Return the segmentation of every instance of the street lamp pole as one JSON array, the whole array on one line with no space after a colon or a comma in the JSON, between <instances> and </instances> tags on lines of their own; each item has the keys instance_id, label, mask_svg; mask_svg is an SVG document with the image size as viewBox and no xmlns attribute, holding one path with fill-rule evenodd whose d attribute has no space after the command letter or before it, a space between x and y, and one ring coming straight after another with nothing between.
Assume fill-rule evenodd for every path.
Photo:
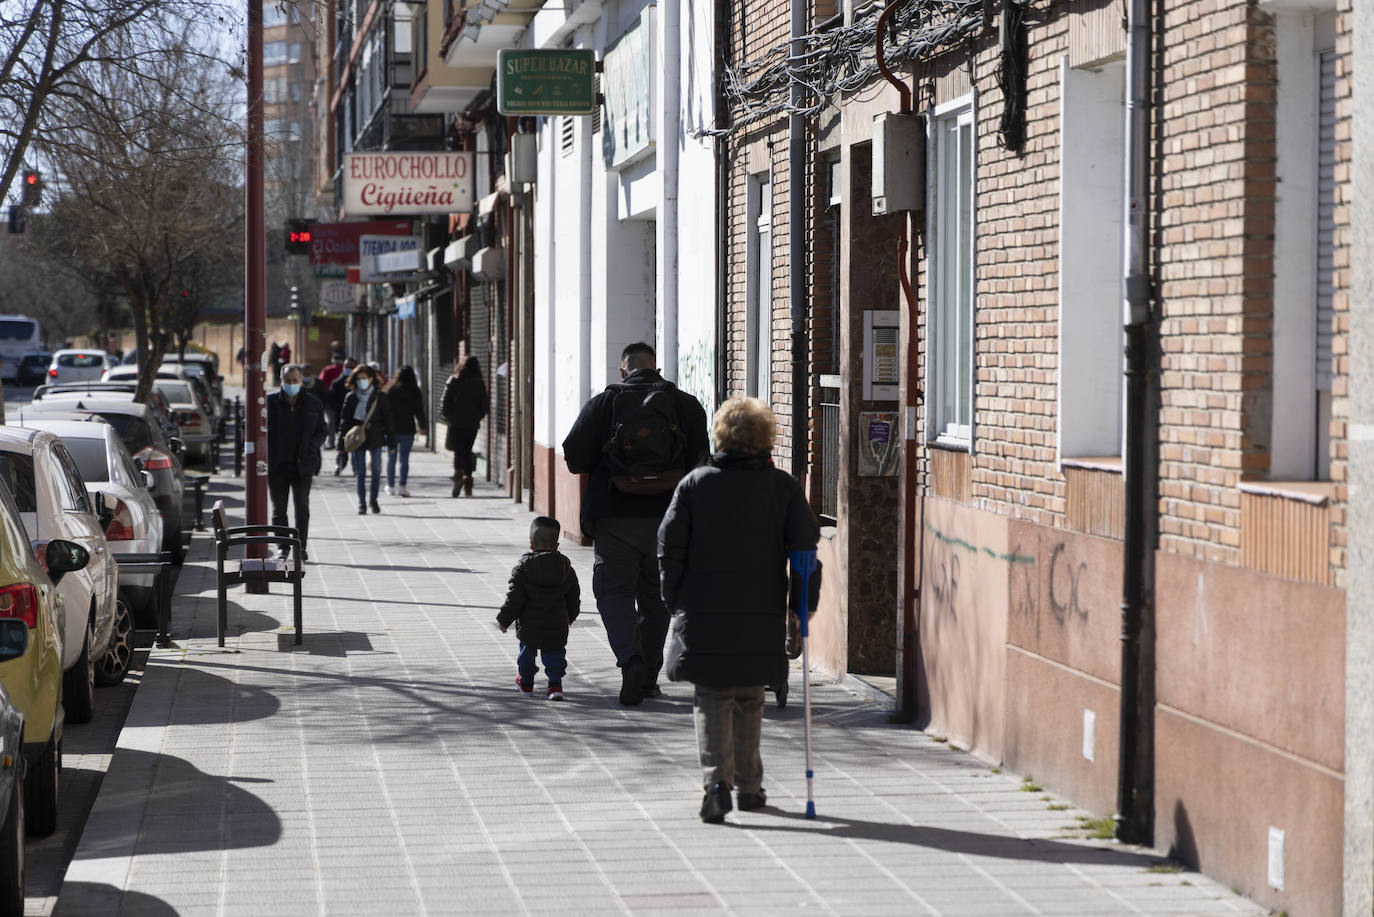
<instances>
[{"instance_id":1,"label":"street lamp pole","mask_svg":"<svg viewBox=\"0 0 1374 917\"><path fill-rule=\"evenodd\" d=\"M267 474L266 417L263 356L266 348L264 179L263 38L263 0L248 0L247 21L247 88L248 94L246 160L245 283L245 340L246 434L244 442L245 491L245 512L247 525L267 524ZM259 545L250 553L263 557L263 548Z\"/></svg>"}]
</instances>

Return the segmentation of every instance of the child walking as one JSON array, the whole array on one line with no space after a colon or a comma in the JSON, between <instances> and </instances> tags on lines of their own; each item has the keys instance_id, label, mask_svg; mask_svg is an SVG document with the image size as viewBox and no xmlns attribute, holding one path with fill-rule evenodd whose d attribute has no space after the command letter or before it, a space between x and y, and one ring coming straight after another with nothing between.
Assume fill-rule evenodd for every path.
<instances>
[{"instance_id":1,"label":"child walking","mask_svg":"<svg viewBox=\"0 0 1374 917\"><path fill-rule=\"evenodd\" d=\"M530 526L530 552L523 555L511 571L507 595L497 617L497 626L503 634L513 622L519 641L517 688L526 696L533 696L537 652L541 656L548 680L547 697L553 701L563 701L562 680L567 668L566 647L570 626L579 614L580 592L577 576L569 560L558 551L561 526L554 518L539 516Z\"/></svg>"}]
</instances>

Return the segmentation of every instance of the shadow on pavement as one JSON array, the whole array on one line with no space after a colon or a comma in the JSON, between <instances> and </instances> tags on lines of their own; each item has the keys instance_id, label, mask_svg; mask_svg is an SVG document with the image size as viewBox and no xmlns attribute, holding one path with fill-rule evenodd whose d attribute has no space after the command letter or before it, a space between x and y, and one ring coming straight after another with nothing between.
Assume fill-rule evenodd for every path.
<instances>
[{"instance_id":1,"label":"shadow on pavement","mask_svg":"<svg viewBox=\"0 0 1374 917\"><path fill-rule=\"evenodd\" d=\"M309 655L342 658L351 653L376 652L367 633L349 631L341 632L312 632L307 629L304 634L300 646L295 644L295 633L282 633L278 635L278 652L303 652Z\"/></svg>"},{"instance_id":2,"label":"shadow on pavement","mask_svg":"<svg viewBox=\"0 0 1374 917\"><path fill-rule=\"evenodd\" d=\"M1160 857L1087 845L1039 839L1027 839L926 826L889 823L821 816L806 820L803 814L770 807L762 811L776 817L801 821L813 827L747 823L731 825L748 831L808 833L852 839L881 841L905 844L953 853L1051 863L1066 863L1147 868L1167 861Z\"/></svg>"},{"instance_id":3,"label":"shadow on pavement","mask_svg":"<svg viewBox=\"0 0 1374 917\"><path fill-rule=\"evenodd\" d=\"M235 682L192 665L177 665L173 705L170 711L154 705L133 708L125 724L125 728L142 726L155 727L225 723L266 718L276 714L281 704L274 695L264 689ZM163 664L151 660L146 670L145 679Z\"/></svg>"},{"instance_id":4,"label":"shadow on pavement","mask_svg":"<svg viewBox=\"0 0 1374 917\"><path fill-rule=\"evenodd\" d=\"M205 773L181 757L122 748L116 755L100 795L100 801L88 824L79 853L82 860L135 855L172 854L196 851L225 850L274 845L283 833L280 820L269 804L236 784L241 781ZM66 899L68 885L61 896Z\"/></svg>"},{"instance_id":5,"label":"shadow on pavement","mask_svg":"<svg viewBox=\"0 0 1374 917\"><path fill-rule=\"evenodd\" d=\"M123 890L107 884L72 882L63 885L62 895L53 913L55 917L84 917L96 914L118 917L137 915L141 917L177 917L178 912L170 905L160 899L145 893Z\"/></svg>"}]
</instances>

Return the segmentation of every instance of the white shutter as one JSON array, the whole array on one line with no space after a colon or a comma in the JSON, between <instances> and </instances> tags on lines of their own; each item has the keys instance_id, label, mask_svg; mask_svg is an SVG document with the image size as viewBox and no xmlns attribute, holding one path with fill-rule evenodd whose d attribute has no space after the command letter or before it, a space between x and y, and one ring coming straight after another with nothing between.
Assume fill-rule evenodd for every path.
<instances>
[{"instance_id":1,"label":"white shutter","mask_svg":"<svg viewBox=\"0 0 1374 917\"><path fill-rule=\"evenodd\" d=\"M1336 58L1334 50L1317 53L1318 77L1318 179L1317 238L1317 281L1316 290L1317 308L1316 361L1317 387L1319 391L1330 391L1332 384L1332 347L1334 316L1333 300L1334 286L1335 185L1335 135L1336 113L1335 92Z\"/></svg>"}]
</instances>

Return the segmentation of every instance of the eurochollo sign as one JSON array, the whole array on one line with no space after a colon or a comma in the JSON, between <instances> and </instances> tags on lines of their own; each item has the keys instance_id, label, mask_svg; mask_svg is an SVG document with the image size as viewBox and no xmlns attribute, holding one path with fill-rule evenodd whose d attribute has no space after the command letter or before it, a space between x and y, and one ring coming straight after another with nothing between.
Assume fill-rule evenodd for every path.
<instances>
[{"instance_id":1,"label":"eurochollo sign","mask_svg":"<svg viewBox=\"0 0 1374 917\"><path fill-rule=\"evenodd\" d=\"M474 202L474 152L401 152L345 154L343 166L344 213L349 216L374 215L392 216L457 213L469 210Z\"/></svg>"},{"instance_id":2,"label":"eurochollo sign","mask_svg":"<svg viewBox=\"0 0 1374 917\"><path fill-rule=\"evenodd\" d=\"M504 115L590 115L595 113L597 105L595 81L595 53L590 50L548 49L526 50L506 49L498 52L497 84L499 112Z\"/></svg>"}]
</instances>

